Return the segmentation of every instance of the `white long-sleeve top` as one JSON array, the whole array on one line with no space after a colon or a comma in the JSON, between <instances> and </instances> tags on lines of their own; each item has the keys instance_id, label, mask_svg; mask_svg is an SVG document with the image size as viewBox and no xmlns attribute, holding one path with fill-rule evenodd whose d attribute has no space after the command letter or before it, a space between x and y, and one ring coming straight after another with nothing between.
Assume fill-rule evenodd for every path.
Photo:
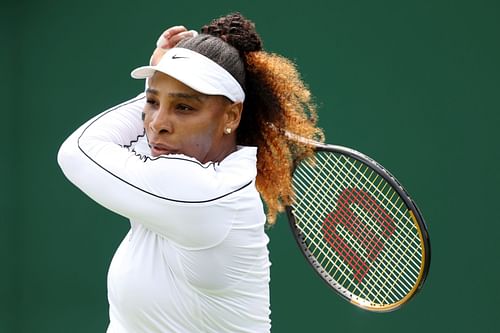
<instances>
[{"instance_id":1,"label":"white long-sleeve top","mask_svg":"<svg viewBox=\"0 0 500 333\"><path fill-rule=\"evenodd\" d=\"M64 142L59 151L58 161L67 178L99 204L129 219L131 228L114 255L108 274L108 296L110 308L108 333L138 332L257 332L261 333L270 331L268 238L264 231L265 217L262 203L255 187L256 167L256 147L241 147L219 163L202 163L184 155L150 156L141 118L145 98L142 94L137 97L102 113L85 123Z\"/></svg>"}]
</instances>

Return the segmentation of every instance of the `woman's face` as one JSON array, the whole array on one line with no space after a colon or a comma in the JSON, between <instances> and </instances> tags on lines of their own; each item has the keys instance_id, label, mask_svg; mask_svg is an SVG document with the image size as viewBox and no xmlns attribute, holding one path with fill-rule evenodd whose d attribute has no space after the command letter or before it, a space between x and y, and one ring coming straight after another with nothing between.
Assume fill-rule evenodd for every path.
<instances>
[{"instance_id":1,"label":"woman's face","mask_svg":"<svg viewBox=\"0 0 500 333\"><path fill-rule=\"evenodd\" d=\"M149 82L149 87L146 92L147 103L144 109L144 125L151 150L153 156L177 153L181 153L194 158L203 163L211 161L221 161L235 149L235 139L234 132L239 123L242 108L240 103L234 104L222 96L214 96L201 94L166 74L156 72ZM232 134L226 134L226 128L231 128Z\"/></svg>"}]
</instances>

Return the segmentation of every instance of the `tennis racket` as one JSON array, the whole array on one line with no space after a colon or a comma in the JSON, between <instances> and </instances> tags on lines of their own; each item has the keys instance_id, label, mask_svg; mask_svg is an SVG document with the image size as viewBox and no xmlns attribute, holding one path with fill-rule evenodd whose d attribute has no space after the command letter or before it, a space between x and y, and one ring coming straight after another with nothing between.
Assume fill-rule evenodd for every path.
<instances>
[{"instance_id":1,"label":"tennis racket","mask_svg":"<svg viewBox=\"0 0 500 333\"><path fill-rule=\"evenodd\" d=\"M364 154L345 147L320 143L304 139L288 134L291 138L314 146L315 152L313 156L300 162L295 168L293 174L294 202L286 209L291 228L299 246L308 261L321 278L337 293L358 307L375 312L385 312L397 309L408 301L422 288L429 269L430 259L430 243L426 225L416 205L401 184L384 167Z\"/></svg>"}]
</instances>

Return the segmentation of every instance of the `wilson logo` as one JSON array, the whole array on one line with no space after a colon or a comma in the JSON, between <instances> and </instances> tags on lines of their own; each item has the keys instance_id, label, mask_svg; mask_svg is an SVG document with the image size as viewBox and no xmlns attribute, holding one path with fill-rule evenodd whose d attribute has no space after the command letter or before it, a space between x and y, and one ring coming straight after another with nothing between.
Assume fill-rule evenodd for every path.
<instances>
[{"instance_id":1,"label":"wilson logo","mask_svg":"<svg viewBox=\"0 0 500 333\"><path fill-rule=\"evenodd\" d=\"M349 188L343 190L339 197L336 209L326 217L322 226L322 230L326 241L340 256L348 265L352 270L356 280L361 283L370 268L371 262L375 261L380 253L383 249L388 238L389 239L396 229L394 221L389 215L385 209L379 205L374 197L368 193L360 189L354 188ZM351 244L355 244L359 250L354 249ZM373 222L378 223L375 226ZM342 228L342 232L338 231Z\"/></svg>"}]
</instances>

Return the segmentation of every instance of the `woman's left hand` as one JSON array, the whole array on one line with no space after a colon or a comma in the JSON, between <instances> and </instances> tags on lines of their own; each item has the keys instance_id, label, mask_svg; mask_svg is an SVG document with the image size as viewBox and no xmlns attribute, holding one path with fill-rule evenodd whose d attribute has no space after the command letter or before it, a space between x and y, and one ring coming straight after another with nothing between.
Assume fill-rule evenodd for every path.
<instances>
[{"instance_id":1,"label":"woman's left hand","mask_svg":"<svg viewBox=\"0 0 500 333\"><path fill-rule=\"evenodd\" d=\"M163 55L171 48L175 47L179 41L186 38L190 38L195 36L199 33L193 30L188 30L183 26L173 26L164 31L159 38L157 42L156 49L154 50L150 60L150 65L154 66L158 63Z\"/></svg>"}]
</instances>

